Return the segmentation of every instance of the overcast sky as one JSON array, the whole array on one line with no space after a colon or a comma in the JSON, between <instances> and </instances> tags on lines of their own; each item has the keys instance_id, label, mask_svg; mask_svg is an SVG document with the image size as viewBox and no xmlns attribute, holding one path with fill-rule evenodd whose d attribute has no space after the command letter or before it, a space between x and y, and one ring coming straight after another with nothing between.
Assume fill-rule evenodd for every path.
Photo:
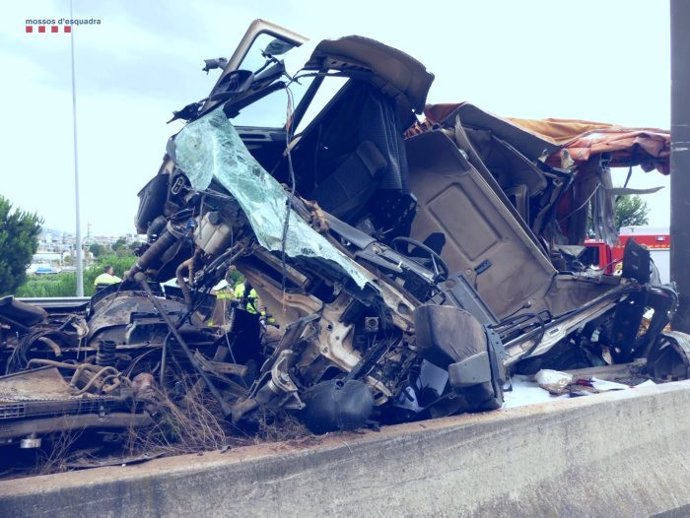
<instances>
[{"instance_id":1,"label":"overcast sky","mask_svg":"<svg viewBox=\"0 0 690 518\"><path fill-rule=\"evenodd\" d=\"M158 169L168 137L180 129L181 123L165 124L173 110L206 96L217 76L201 73L204 58L229 56L252 19L265 18L314 39L355 34L371 37L405 51L423 62L436 77L428 101L433 102L468 101L496 114L529 118L566 117L646 127L670 128L670 58L668 1L662 0L501 1L497 0L410 1L354 0L331 2L320 0L264 0L260 2L207 0L196 1L74 0L74 18L100 18L101 24L74 28L75 44L82 232L90 223L93 235L118 235L134 232L133 220L138 204L137 192ZM2 186L0 192L21 208L40 213L47 227L70 231L75 229L69 34L26 34L26 18L69 18L69 0L27 0L20 2L4 2L0 8L0 59L3 124L0 142ZM660 193L646 198L652 208L650 225L667 226L669 221L669 181L659 174L637 171L630 187L667 186ZM614 171L614 184L624 182L625 170Z\"/></svg>"}]
</instances>

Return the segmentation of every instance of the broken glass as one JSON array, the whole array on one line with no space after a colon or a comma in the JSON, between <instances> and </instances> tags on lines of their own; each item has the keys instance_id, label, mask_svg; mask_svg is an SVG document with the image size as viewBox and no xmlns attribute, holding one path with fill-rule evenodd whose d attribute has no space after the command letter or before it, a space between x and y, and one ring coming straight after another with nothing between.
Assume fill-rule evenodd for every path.
<instances>
[{"instance_id":1,"label":"broken glass","mask_svg":"<svg viewBox=\"0 0 690 518\"><path fill-rule=\"evenodd\" d=\"M186 125L174 139L174 156L177 166L186 173L193 188L202 191L208 188L214 176L238 202L246 215L260 245L271 251L282 251L284 221L288 214L287 208L289 195L284 189L253 157L245 146L236 130L226 116L221 106L199 119ZM290 208L289 221L285 242L285 253L291 257L308 257L325 259L338 265L362 289L368 280L357 265L330 243L294 211Z\"/></svg>"}]
</instances>

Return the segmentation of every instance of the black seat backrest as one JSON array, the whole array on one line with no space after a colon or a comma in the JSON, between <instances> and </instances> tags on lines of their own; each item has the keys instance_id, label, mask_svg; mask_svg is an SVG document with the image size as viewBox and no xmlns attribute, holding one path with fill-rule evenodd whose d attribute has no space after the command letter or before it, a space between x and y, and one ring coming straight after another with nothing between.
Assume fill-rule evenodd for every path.
<instances>
[{"instance_id":1,"label":"black seat backrest","mask_svg":"<svg viewBox=\"0 0 690 518\"><path fill-rule=\"evenodd\" d=\"M381 190L407 193L407 166L402 131L399 124L394 100L369 83L358 80L350 80L332 102L315 118L302 135L293 152L293 160L298 192L307 198L316 200L322 208L348 223L354 223L365 211L366 204ZM282 169L278 177L282 179L285 175Z\"/></svg>"}]
</instances>

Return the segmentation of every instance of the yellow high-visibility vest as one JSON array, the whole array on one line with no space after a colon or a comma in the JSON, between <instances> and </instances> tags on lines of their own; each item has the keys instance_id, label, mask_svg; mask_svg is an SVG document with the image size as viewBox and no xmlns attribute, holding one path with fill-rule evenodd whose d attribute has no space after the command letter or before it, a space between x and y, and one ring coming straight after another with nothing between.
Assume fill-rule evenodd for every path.
<instances>
[{"instance_id":1,"label":"yellow high-visibility vest","mask_svg":"<svg viewBox=\"0 0 690 518\"><path fill-rule=\"evenodd\" d=\"M122 282L122 279L118 277L104 272L95 278L94 282L94 286L103 285L109 285L116 284Z\"/></svg>"},{"instance_id":2,"label":"yellow high-visibility vest","mask_svg":"<svg viewBox=\"0 0 690 518\"><path fill-rule=\"evenodd\" d=\"M257 314L258 298L256 291L252 288L249 292L246 303L246 307L244 309L248 312L252 314ZM244 297L245 287L245 283L240 283L235 286L234 291L235 298L238 300L242 300Z\"/></svg>"}]
</instances>

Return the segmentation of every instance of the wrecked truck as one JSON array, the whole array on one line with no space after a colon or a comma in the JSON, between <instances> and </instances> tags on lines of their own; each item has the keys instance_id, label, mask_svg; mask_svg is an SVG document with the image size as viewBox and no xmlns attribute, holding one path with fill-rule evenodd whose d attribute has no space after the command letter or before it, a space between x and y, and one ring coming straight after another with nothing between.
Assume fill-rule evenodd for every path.
<instances>
[{"instance_id":1,"label":"wrecked truck","mask_svg":"<svg viewBox=\"0 0 690 518\"><path fill-rule=\"evenodd\" d=\"M153 386L181 400L191 391L209 391L224 416L238 427L251 426L259 411L290 411L316 433L500 408L512 373L606 365L646 358L650 377L679 379L687 377L688 349L684 335L665 331L678 301L673 287L656 283L648 251L631 241L626 249L622 277L584 269L568 260L570 246L582 245L588 210L594 214L595 229L606 235L613 217L610 168L614 165L668 166L668 132L637 132L660 145L642 146L634 138L625 149L591 151L584 160L573 160L566 143L517 121L499 118L466 103L423 111L434 76L409 55L371 39L355 36L319 42L296 72L285 65L308 45L303 37L264 21L254 22L230 59L207 60L205 70L222 69L210 95L173 113L186 124L169 141L160 171L141 189L135 228L149 240L121 284L106 288L81 305L67 301L45 308L9 297L0 300L1 343L0 440L30 446L44 434L76 428L121 428L150 425L157 418ZM260 300L258 310L248 311L240 299L220 311L215 289L233 271L238 271Z\"/></svg>"}]
</instances>

